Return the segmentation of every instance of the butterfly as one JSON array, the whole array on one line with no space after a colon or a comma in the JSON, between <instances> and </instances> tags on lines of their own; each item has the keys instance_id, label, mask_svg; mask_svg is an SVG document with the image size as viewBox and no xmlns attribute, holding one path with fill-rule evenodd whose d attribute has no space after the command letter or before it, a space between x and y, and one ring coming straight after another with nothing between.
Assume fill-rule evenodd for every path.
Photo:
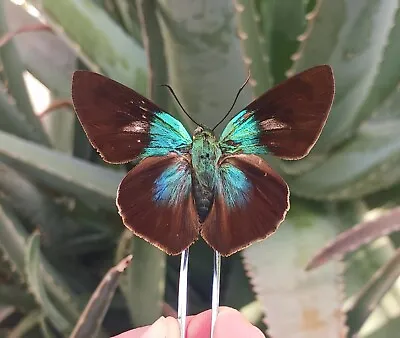
<instances>
[{"instance_id":1,"label":"butterfly","mask_svg":"<svg viewBox=\"0 0 400 338\"><path fill-rule=\"evenodd\" d=\"M332 69L327 65L320 65L299 73L261 95L231 119L218 139L212 130L199 125L191 136L182 123L149 100L131 89L102 75L87 71L75 71L72 82L72 100L79 120L92 146L97 149L104 161L116 164L138 160L138 164L128 172L119 185L116 203L124 224L135 234L153 244L170 255L180 254L201 236L215 250L224 256L228 256L274 233L284 218L289 208L289 189L285 181L258 155L271 154L286 160L300 159L307 155L317 140L327 119L333 100L335 87Z\"/></svg>"}]
</instances>

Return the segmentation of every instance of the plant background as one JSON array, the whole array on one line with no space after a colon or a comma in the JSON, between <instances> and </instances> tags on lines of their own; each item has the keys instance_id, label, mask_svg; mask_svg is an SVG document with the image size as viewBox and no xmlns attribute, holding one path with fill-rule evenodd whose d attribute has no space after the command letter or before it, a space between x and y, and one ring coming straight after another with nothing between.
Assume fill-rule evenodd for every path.
<instances>
[{"instance_id":1,"label":"plant background","mask_svg":"<svg viewBox=\"0 0 400 338\"><path fill-rule=\"evenodd\" d=\"M266 156L267 161L287 180L291 189L291 210L275 236L223 261L221 303L236 308L271 337L349 337L358 332L360 337L397 337L400 330L400 293L398 280L400 263L398 226L400 139L400 13L398 0L201 0L131 0L0 0L0 57L2 65L0 81L0 337L68 337L75 327L74 336L109 336L130 328L151 323L162 314L175 315L179 257L166 257L162 252L125 231L115 206L116 188L129 166L107 166L90 146L70 105L71 74L76 69L88 69L106 74L147 96L182 120L191 131L194 127L175 105L167 91L157 85L163 83L171 84L182 103L195 119L209 125L215 124L227 109L250 69L250 84L238 99L237 112L254 98L286 77L317 64L327 63L333 66L337 86L334 107L320 140L307 159L290 163ZM201 240L191 247L189 306L190 314L210 308L212 252ZM304 268L315 253L338 234L358 223L374 225L363 235L353 237L342 247L336 248L340 254L351 251L341 263L336 260L308 273ZM90 301L82 321L76 325L89 299L108 270L129 253L134 256L124 275L117 268L108 271L109 281L100 285L98 299Z\"/></svg>"}]
</instances>

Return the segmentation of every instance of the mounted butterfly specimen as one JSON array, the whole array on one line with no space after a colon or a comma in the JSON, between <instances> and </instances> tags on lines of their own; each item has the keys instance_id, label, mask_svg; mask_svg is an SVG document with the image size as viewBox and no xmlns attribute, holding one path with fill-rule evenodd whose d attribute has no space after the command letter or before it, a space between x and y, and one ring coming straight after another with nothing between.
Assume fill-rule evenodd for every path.
<instances>
[{"instance_id":1,"label":"mounted butterfly specimen","mask_svg":"<svg viewBox=\"0 0 400 338\"><path fill-rule=\"evenodd\" d=\"M118 187L117 205L124 224L138 236L150 242L169 254L178 254L187 248L201 235L210 246L224 256L228 256L272 234L283 220L289 207L289 189L284 181L258 154L271 154L286 160L300 159L307 155L317 140L326 121L334 96L334 80L331 66L321 64L296 75L268 91L239 112L226 126L219 139L214 134L213 130L198 126L192 137L180 122L149 100L127 87L101 75L86 71L76 71L73 76L72 89L72 99L78 117L93 147L97 149L104 160L111 163L125 163L136 159L140 162L127 174Z\"/></svg>"}]
</instances>

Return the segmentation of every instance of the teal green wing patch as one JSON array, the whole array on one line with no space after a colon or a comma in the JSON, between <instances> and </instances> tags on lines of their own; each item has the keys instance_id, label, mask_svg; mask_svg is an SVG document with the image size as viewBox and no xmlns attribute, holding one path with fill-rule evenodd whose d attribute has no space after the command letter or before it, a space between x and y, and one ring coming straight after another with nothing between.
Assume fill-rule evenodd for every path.
<instances>
[{"instance_id":1,"label":"teal green wing patch","mask_svg":"<svg viewBox=\"0 0 400 338\"><path fill-rule=\"evenodd\" d=\"M219 142L222 152L226 154L244 153L247 154L264 154L268 152L266 147L260 143L260 129L259 124L255 117L254 113L246 110L242 110L229 122L223 131Z\"/></svg>"},{"instance_id":2,"label":"teal green wing patch","mask_svg":"<svg viewBox=\"0 0 400 338\"><path fill-rule=\"evenodd\" d=\"M179 153L184 153L188 152L192 142L192 138L181 122L176 119L169 114L164 112L155 112L150 122L149 134L150 140L148 145L144 150L141 156L143 158L151 156L163 156L173 151Z\"/></svg>"}]
</instances>

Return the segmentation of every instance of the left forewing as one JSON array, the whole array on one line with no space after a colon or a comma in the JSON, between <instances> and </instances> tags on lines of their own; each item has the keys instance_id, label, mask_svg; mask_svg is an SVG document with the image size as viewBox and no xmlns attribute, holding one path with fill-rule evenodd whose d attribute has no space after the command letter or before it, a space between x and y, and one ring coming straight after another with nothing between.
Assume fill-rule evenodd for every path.
<instances>
[{"instance_id":1,"label":"left forewing","mask_svg":"<svg viewBox=\"0 0 400 338\"><path fill-rule=\"evenodd\" d=\"M289 207L289 190L284 180L258 156L241 154L226 157L222 162L219 169L219 182L216 189L215 200L209 215L202 226L201 234L208 244L223 255L228 256L248 246L254 242L264 239L275 231L284 218Z\"/></svg>"}]
</instances>

